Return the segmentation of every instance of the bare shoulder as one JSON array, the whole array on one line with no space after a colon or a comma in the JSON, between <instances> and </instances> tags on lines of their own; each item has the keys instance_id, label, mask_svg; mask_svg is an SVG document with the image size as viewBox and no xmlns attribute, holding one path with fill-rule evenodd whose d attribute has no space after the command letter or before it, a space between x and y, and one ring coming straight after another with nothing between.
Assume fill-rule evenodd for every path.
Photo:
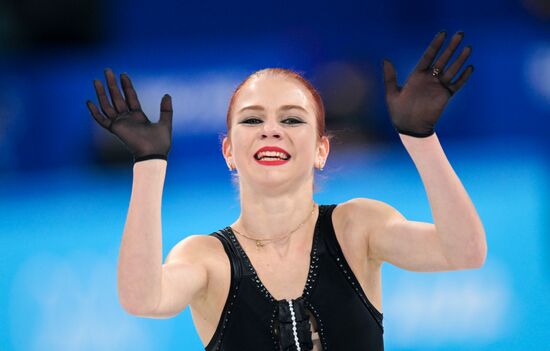
<instances>
[{"instance_id":1,"label":"bare shoulder","mask_svg":"<svg viewBox=\"0 0 550 351\"><path fill-rule=\"evenodd\" d=\"M166 259L166 263L183 260L192 260L195 262L202 262L206 264L209 261L215 259L224 254L223 246L219 240L211 235L201 234L194 234L186 237L177 243L170 251Z\"/></svg>"},{"instance_id":2,"label":"bare shoulder","mask_svg":"<svg viewBox=\"0 0 550 351\"><path fill-rule=\"evenodd\" d=\"M222 271L228 264L228 259L222 244L219 239L213 236L204 234L194 234L186 237L176 244L171 250L166 258L164 266L176 265L181 264L198 267L205 272L205 282L200 291L190 303L194 304L199 301L206 299L209 294L212 279L217 279L220 270Z\"/></svg>"},{"instance_id":3,"label":"bare shoulder","mask_svg":"<svg viewBox=\"0 0 550 351\"><path fill-rule=\"evenodd\" d=\"M353 237L360 237L365 245L368 245L369 239L369 235L385 225L393 219L397 218L401 219L404 216L392 206L382 201L368 198L353 198L338 205L334 211L334 222L339 221L343 223L343 228L346 228L346 232L353 233Z\"/></svg>"},{"instance_id":4,"label":"bare shoulder","mask_svg":"<svg viewBox=\"0 0 550 351\"><path fill-rule=\"evenodd\" d=\"M354 198L338 204L334 209L332 213L332 221L336 236L344 251L347 250L354 253L350 256L364 257L366 251L368 236L367 238L368 227L372 225L372 221L363 219L366 217L366 209L372 206L368 200L364 198Z\"/></svg>"},{"instance_id":5,"label":"bare shoulder","mask_svg":"<svg viewBox=\"0 0 550 351\"><path fill-rule=\"evenodd\" d=\"M345 217L349 220L351 224L361 227L372 229L377 226L383 224L387 221L393 218L401 218L402 216L400 212L392 206L382 201L368 198L353 198L337 206L342 208L341 212L345 212Z\"/></svg>"}]
</instances>

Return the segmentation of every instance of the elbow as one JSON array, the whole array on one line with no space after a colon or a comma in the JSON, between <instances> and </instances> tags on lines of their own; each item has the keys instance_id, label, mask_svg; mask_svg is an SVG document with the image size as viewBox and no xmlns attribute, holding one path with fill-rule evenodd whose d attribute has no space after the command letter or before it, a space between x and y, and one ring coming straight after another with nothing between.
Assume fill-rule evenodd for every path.
<instances>
[{"instance_id":1,"label":"elbow","mask_svg":"<svg viewBox=\"0 0 550 351\"><path fill-rule=\"evenodd\" d=\"M477 269L482 267L485 263L487 255L487 244L485 231L482 228L481 231L476 231L478 234L474 236L475 240L471 240L474 245L471 245L469 250L470 254L466 258L468 268L473 269Z\"/></svg>"},{"instance_id":2,"label":"elbow","mask_svg":"<svg viewBox=\"0 0 550 351\"><path fill-rule=\"evenodd\" d=\"M482 268L485 262L485 258L480 256L475 258L463 259L459 262L451 265L453 271L454 270L462 270L477 269Z\"/></svg>"},{"instance_id":3,"label":"elbow","mask_svg":"<svg viewBox=\"0 0 550 351\"><path fill-rule=\"evenodd\" d=\"M123 310L129 314L135 316L139 316L143 314L143 311L139 308L138 307L133 305L127 304L120 302L120 304Z\"/></svg>"},{"instance_id":4,"label":"elbow","mask_svg":"<svg viewBox=\"0 0 550 351\"><path fill-rule=\"evenodd\" d=\"M119 296L119 303L123 310L126 312L131 315L138 316L144 313L143 307L135 303L132 303L126 299L123 298Z\"/></svg>"},{"instance_id":5,"label":"elbow","mask_svg":"<svg viewBox=\"0 0 550 351\"><path fill-rule=\"evenodd\" d=\"M487 245L485 241L484 241L482 245L471 255L469 260L468 261L468 268L473 269L478 269L483 267L485 263L487 256Z\"/></svg>"},{"instance_id":6,"label":"elbow","mask_svg":"<svg viewBox=\"0 0 550 351\"><path fill-rule=\"evenodd\" d=\"M486 248L482 253L478 255L478 258L473 262L477 265L473 268L482 268L485 263L487 255L487 253Z\"/></svg>"},{"instance_id":7,"label":"elbow","mask_svg":"<svg viewBox=\"0 0 550 351\"><path fill-rule=\"evenodd\" d=\"M450 259L451 265L455 270L472 269L477 269L482 268L485 263L487 255L487 247L485 242L483 245L480 245L474 249L470 249L465 253L459 255L449 256L454 258Z\"/></svg>"},{"instance_id":8,"label":"elbow","mask_svg":"<svg viewBox=\"0 0 550 351\"><path fill-rule=\"evenodd\" d=\"M482 268L485 263L486 257L486 255L478 255L475 259L471 259L468 263L466 267L468 269L477 269Z\"/></svg>"},{"instance_id":9,"label":"elbow","mask_svg":"<svg viewBox=\"0 0 550 351\"><path fill-rule=\"evenodd\" d=\"M482 243L478 252L477 259L476 263L478 263L478 268L481 268L485 263L487 256L488 249L487 247L487 243L485 237L486 237L484 232L482 236L483 238Z\"/></svg>"},{"instance_id":10,"label":"elbow","mask_svg":"<svg viewBox=\"0 0 550 351\"><path fill-rule=\"evenodd\" d=\"M135 316L146 316L156 309L151 307L147 304L143 303L143 301L137 301L134 299L125 298L123 295L119 294L119 303L123 309L125 311L129 314Z\"/></svg>"},{"instance_id":11,"label":"elbow","mask_svg":"<svg viewBox=\"0 0 550 351\"><path fill-rule=\"evenodd\" d=\"M152 312L153 310L149 308L145 308L141 306L134 304L122 303L120 300L120 305L122 306L123 310L127 312L129 314L138 317L142 317L149 316Z\"/></svg>"},{"instance_id":12,"label":"elbow","mask_svg":"<svg viewBox=\"0 0 550 351\"><path fill-rule=\"evenodd\" d=\"M159 292L152 291L143 287L137 287L127 283L120 279L118 279L117 290L118 301L123 310L132 315L137 316L143 316L155 311L158 306L160 301Z\"/></svg>"}]
</instances>

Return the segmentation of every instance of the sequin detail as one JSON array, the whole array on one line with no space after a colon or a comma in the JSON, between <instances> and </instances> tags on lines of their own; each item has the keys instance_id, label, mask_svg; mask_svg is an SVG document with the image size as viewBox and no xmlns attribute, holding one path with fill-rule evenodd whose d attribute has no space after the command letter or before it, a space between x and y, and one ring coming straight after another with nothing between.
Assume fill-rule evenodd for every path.
<instances>
[{"instance_id":1,"label":"sequin detail","mask_svg":"<svg viewBox=\"0 0 550 351\"><path fill-rule=\"evenodd\" d=\"M318 205L318 215L314 231L312 246L310 256L310 265L305 286L301 298L309 295L317 277L318 273L318 263L319 259L318 254L318 244L321 220L326 209L326 205ZM252 273L251 278L254 284L265 298L271 302L278 302L265 287L259 278L248 256L237 240L230 226L226 228L229 234L228 236L240 253L246 265Z\"/></svg>"},{"instance_id":2,"label":"sequin detail","mask_svg":"<svg viewBox=\"0 0 550 351\"><path fill-rule=\"evenodd\" d=\"M274 304L273 316L270 320L270 327L274 350L281 351L282 344L281 335L276 332L278 330L280 322L277 316L279 309L278 305L287 301L285 300L278 300L274 298L261 281L249 258L237 239L230 226L227 226L225 231L228 235L227 236L240 254L243 263L247 266L251 273L250 278L260 293L265 299ZM310 295L315 284L318 273L319 267L318 244L319 246L320 229L325 213L327 209L327 205L318 205L318 214L315 226L314 231L310 256L310 262L307 279L301 296L294 300L303 299L307 299ZM312 343L310 327L308 327L309 337L307 341ZM308 318L307 325L311 325ZM311 348L307 348L304 350L311 350Z\"/></svg>"},{"instance_id":3,"label":"sequin detail","mask_svg":"<svg viewBox=\"0 0 550 351\"><path fill-rule=\"evenodd\" d=\"M335 257L335 260L340 270L360 298L363 303L367 308L383 332L383 321L381 313L377 311L368 299L364 293L356 277L353 273L350 266L345 259L340 247L337 247L338 256Z\"/></svg>"},{"instance_id":4,"label":"sequin detail","mask_svg":"<svg viewBox=\"0 0 550 351\"><path fill-rule=\"evenodd\" d=\"M231 313L234 303L238 295L240 276L238 273L238 268L234 265L232 260L229 260L231 269L230 287L227 301L221 314L222 321L219 322L210 342L215 342L213 350L217 351L221 349L221 345L225 331L230 321ZM214 236L218 238L222 243L227 254L230 255L231 247L225 235L219 231L212 234ZM210 349L210 345L207 345L205 350Z\"/></svg>"},{"instance_id":5,"label":"sequin detail","mask_svg":"<svg viewBox=\"0 0 550 351\"><path fill-rule=\"evenodd\" d=\"M318 312L315 308L309 301L310 300L305 300L304 302L305 306L309 309L317 321L319 338L320 338L322 346L322 350L324 351L328 350L328 347L325 334L324 333L324 327L323 322Z\"/></svg>"}]
</instances>

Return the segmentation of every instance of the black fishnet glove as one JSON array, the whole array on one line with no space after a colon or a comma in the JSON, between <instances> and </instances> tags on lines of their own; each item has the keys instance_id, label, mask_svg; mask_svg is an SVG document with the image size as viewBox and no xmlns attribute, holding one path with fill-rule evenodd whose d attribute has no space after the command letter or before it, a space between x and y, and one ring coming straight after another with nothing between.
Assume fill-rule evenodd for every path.
<instances>
[{"instance_id":1,"label":"black fishnet glove","mask_svg":"<svg viewBox=\"0 0 550 351\"><path fill-rule=\"evenodd\" d=\"M122 96L118 88L114 74L110 69L105 69L105 76L114 108L110 103L100 80L93 80L98 100L103 114L99 112L96 106L88 99L87 106L95 120L102 126L118 137L133 155L135 162L151 159L162 159L166 160L171 147L172 119L173 115L171 97L167 94L161 99L160 118L157 123L151 123L142 110L136 93L129 77L124 73L120 75L121 84L125 99Z\"/></svg>"},{"instance_id":2,"label":"black fishnet glove","mask_svg":"<svg viewBox=\"0 0 550 351\"><path fill-rule=\"evenodd\" d=\"M432 66L432 62L442 46L447 33L443 31L437 34L408 78L403 88L398 86L396 74L393 64L385 58L383 65L387 104L392 123L397 132L416 137L426 137L434 134L434 127L450 97L460 89L474 70L473 66L469 65L454 82L450 82L472 52L472 46L466 46L456 60L445 70L445 66L463 38L463 32L457 32L451 40L450 44ZM434 75L434 69L439 69L439 74Z\"/></svg>"}]
</instances>

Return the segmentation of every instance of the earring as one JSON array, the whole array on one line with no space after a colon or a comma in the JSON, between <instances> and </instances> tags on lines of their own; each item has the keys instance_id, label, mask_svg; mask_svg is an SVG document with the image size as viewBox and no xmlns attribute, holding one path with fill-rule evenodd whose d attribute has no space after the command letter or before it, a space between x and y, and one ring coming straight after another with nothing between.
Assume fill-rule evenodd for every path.
<instances>
[{"instance_id":1,"label":"earring","mask_svg":"<svg viewBox=\"0 0 550 351\"><path fill-rule=\"evenodd\" d=\"M231 158L228 158L227 163L227 165L230 171L234 170L233 169L230 159Z\"/></svg>"},{"instance_id":2,"label":"earring","mask_svg":"<svg viewBox=\"0 0 550 351\"><path fill-rule=\"evenodd\" d=\"M319 163L319 170L322 171L323 171L324 164L320 162Z\"/></svg>"}]
</instances>

